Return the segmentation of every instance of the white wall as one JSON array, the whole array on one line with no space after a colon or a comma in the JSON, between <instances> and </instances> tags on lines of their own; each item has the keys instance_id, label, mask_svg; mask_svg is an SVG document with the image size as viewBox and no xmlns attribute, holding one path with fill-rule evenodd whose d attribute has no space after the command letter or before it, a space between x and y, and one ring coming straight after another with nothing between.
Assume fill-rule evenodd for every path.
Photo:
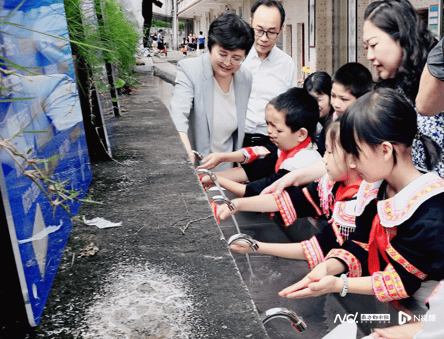
<instances>
[{"instance_id":1,"label":"white wall","mask_svg":"<svg viewBox=\"0 0 444 339\"><path fill-rule=\"evenodd\" d=\"M305 30L307 33L308 23L308 0L300 0L296 1L292 0L284 0L283 4L286 14L286 19L284 25L284 33L285 31L285 25L290 24L292 25L292 54L293 58L297 63L297 47L298 39L301 39L303 37L297 36L297 23L305 23ZM308 60L308 37L306 33L305 38L305 57L306 63ZM287 48L286 43L286 38L284 35L284 51Z\"/></svg>"}]
</instances>

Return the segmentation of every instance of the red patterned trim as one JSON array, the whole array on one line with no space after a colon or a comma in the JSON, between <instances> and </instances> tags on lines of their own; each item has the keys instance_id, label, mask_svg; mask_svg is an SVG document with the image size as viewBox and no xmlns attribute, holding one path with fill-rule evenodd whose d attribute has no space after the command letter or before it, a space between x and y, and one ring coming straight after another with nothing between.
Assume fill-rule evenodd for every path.
<instances>
[{"instance_id":1,"label":"red patterned trim","mask_svg":"<svg viewBox=\"0 0 444 339\"><path fill-rule=\"evenodd\" d=\"M370 246L366 243L359 242L354 240L351 240L355 243L361 247L365 250L368 251L369 247Z\"/></svg>"},{"instance_id":2,"label":"red patterned trim","mask_svg":"<svg viewBox=\"0 0 444 339\"><path fill-rule=\"evenodd\" d=\"M384 302L395 300L403 299L409 297L405 290L404 286L401 279L396 271L390 263L383 272L376 272L371 276L373 290L376 296L379 301Z\"/></svg>"},{"instance_id":3,"label":"red patterned trim","mask_svg":"<svg viewBox=\"0 0 444 339\"><path fill-rule=\"evenodd\" d=\"M331 216L330 215L330 210L332 209L333 203L333 197L332 190L336 182L329 180L328 172L318 180L318 186L317 188L320 199L320 205L322 210L322 214L323 214L327 217Z\"/></svg>"},{"instance_id":4,"label":"red patterned trim","mask_svg":"<svg viewBox=\"0 0 444 339\"><path fill-rule=\"evenodd\" d=\"M331 226L335 234L337 242L341 247L344 242L344 240L338 227L336 223L332 220L329 221L329 222L331 221Z\"/></svg>"},{"instance_id":5,"label":"red patterned trim","mask_svg":"<svg viewBox=\"0 0 444 339\"><path fill-rule=\"evenodd\" d=\"M408 298L409 296L406 291L401 279L399 275L391 264L390 264L386 267L385 271L386 271L390 272L391 275L397 291L400 298Z\"/></svg>"},{"instance_id":6,"label":"red patterned trim","mask_svg":"<svg viewBox=\"0 0 444 339\"><path fill-rule=\"evenodd\" d=\"M409 195L408 199L398 197L398 196L382 201L378 202L378 213L380 216L382 226L389 227L398 226L410 218L420 205L432 197L443 192L444 192L444 179L439 178L433 179L433 177L424 175L419 182L413 184L411 188L407 191ZM415 189L415 184L420 186ZM424 183L420 184L422 180Z\"/></svg>"},{"instance_id":7,"label":"red patterned trim","mask_svg":"<svg viewBox=\"0 0 444 339\"><path fill-rule=\"evenodd\" d=\"M274 193L271 194L274 198L278 207L278 209L281 215L285 225L287 227L292 224L297 220L297 216L296 211L292 202L290 196L287 191L285 191L280 195L278 195Z\"/></svg>"},{"instance_id":8,"label":"red patterned trim","mask_svg":"<svg viewBox=\"0 0 444 339\"><path fill-rule=\"evenodd\" d=\"M350 200L352 201L337 201L334 206L334 210L333 215L334 220L340 225L355 226L355 221L356 217L355 214L349 214L355 212L356 201L354 200ZM353 212L350 211L352 210Z\"/></svg>"},{"instance_id":9,"label":"red patterned trim","mask_svg":"<svg viewBox=\"0 0 444 339\"><path fill-rule=\"evenodd\" d=\"M342 245L346 239L347 240L350 234L353 233L356 227L355 222L356 217L355 216L356 200L350 200L348 201L337 201L334 205L333 213L332 217L329 222L335 234L338 244Z\"/></svg>"},{"instance_id":10,"label":"red patterned trim","mask_svg":"<svg viewBox=\"0 0 444 339\"><path fill-rule=\"evenodd\" d=\"M317 214L319 216L323 214L320 208L319 207L312 198L306 186L302 190L303 193L308 202L310 203L315 210Z\"/></svg>"},{"instance_id":11,"label":"red patterned trim","mask_svg":"<svg viewBox=\"0 0 444 339\"><path fill-rule=\"evenodd\" d=\"M375 183L369 183L365 181L362 181L362 182L357 195L357 201L356 216L361 215L365 208L371 201L375 199L379 190L379 188L383 181L379 181Z\"/></svg>"},{"instance_id":12,"label":"red patterned trim","mask_svg":"<svg viewBox=\"0 0 444 339\"><path fill-rule=\"evenodd\" d=\"M242 154L246 157L245 158L244 162L241 163L243 164L247 164L252 162L258 159L262 159L266 157L266 156L270 154L270 152L266 147L262 146L253 146L251 147L245 147L241 149Z\"/></svg>"},{"instance_id":13,"label":"red patterned trim","mask_svg":"<svg viewBox=\"0 0 444 339\"><path fill-rule=\"evenodd\" d=\"M440 281L431 294L427 299L425 302L425 304L429 304L430 299L436 295L440 289L444 284L444 280Z\"/></svg>"},{"instance_id":14,"label":"red patterned trim","mask_svg":"<svg viewBox=\"0 0 444 339\"><path fill-rule=\"evenodd\" d=\"M376 272L371 276L372 288L374 293L377 299L382 302L386 302L391 301L389 294L384 283L382 272Z\"/></svg>"},{"instance_id":15,"label":"red patterned trim","mask_svg":"<svg viewBox=\"0 0 444 339\"><path fill-rule=\"evenodd\" d=\"M351 253L343 249L332 249L325 258L325 260L326 260L330 258L336 258L341 260L348 266L349 272L349 277L360 277L362 274L362 268L360 263L358 259Z\"/></svg>"},{"instance_id":16,"label":"red patterned trim","mask_svg":"<svg viewBox=\"0 0 444 339\"><path fill-rule=\"evenodd\" d=\"M310 270L311 270L325 259L324 258L323 252L318 242L317 238L314 235L312 238L306 241L301 241L302 248L307 259Z\"/></svg>"},{"instance_id":17,"label":"red patterned trim","mask_svg":"<svg viewBox=\"0 0 444 339\"><path fill-rule=\"evenodd\" d=\"M422 280L426 279L427 275L408 262L397 250L393 248L391 244L389 243L387 247L386 252L391 258L402 266L410 273Z\"/></svg>"}]
</instances>

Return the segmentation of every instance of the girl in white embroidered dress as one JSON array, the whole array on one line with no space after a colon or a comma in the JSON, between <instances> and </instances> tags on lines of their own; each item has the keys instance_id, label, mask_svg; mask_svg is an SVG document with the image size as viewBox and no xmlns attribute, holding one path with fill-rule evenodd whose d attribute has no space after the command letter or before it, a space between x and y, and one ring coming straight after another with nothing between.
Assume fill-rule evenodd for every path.
<instances>
[{"instance_id":1,"label":"girl in white embroidered dress","mask_svg":"<svg viewBox=\"0 0 444 339\"><path fill-rule=\"evenodd\" d=\"M364 180L358 192L356 218L356 230L341 248L331 250L324 261L299 282L283 290L278 294L284 297L297 298L321 295L332 292L339 292L343 295L348 283L348 292L362 294L373 294L381 301L389 301L409 297L419 288L423 280L440 280L444 278L444 238L440 236L444 218L444 181L435 173L424 174L415 169L410 152L416 133L416 112L407 100L395 90L380 88L361 97L348 109L341 121L340 137L342 146L349 155L348 163L350 167L357 170ZM422 140L427 147L428 159L428 167L432 169L439 157L439 147L428 138L421 136ZM348 281L334 275L348 272L349 277Z\"/></svg>"},{"instance_id":2,"label":"girl in white embroidered dress","mask_svg":"<svg viewBox=\"0 0 444 339\"><path fill-rule=\"evenodd\" d=\"M247 198L236 199L232 201L236 207L235 212L239 210L248 211L258 210L263 212L278 211L282 214L289 210L293 210L295 215L308 216L303 213L313 216L323 215L330 219L329 225L324 228L322 232L303 242L286 244L257 242L259 246L257 253L271 255L293 259L307 260L311 270L321 262L331 248L339 246L355 228L353 213L356 200L354 198L358 190L361 179L355 170L347 167L345 157L346 155L340 144L339 137L339 122L332 122L328 128L326 138L326 151L323 159L327 172L318 182L303 190L297 187L291 188L297 192L289 193L284 190L285 199L274 194L270 194ZM237 242L230 246L231 250L240 253L250 253L252 249L244 242ZM221 206L218 217L224 219L231 215L228 209ZM290 216L282 216L286 226L290 226L295 219ZM288 202L286 207L281 207L284 200Z\"/></svg>"}]
</instances>

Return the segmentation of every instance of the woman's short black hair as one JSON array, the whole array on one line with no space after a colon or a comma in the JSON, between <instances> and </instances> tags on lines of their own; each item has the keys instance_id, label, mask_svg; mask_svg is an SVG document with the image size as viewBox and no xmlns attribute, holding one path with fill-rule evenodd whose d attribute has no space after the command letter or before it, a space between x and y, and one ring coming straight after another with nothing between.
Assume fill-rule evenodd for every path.
<instances>
[{"instance_id":1,"label":"woman's short black hair","mask_svg":"<svg viewBox=\"0 0 444 339\"><path fill-rule=\"evenodd\" d=\"M281 28L284 23L285 19L285 11L281 3L275 0L259 0L252 6L251 11L251 18L255 17L254 16L255 11L262 5L263 5L269 8L274 7L278 9L280 13L281 20L281 24L279 28Z\"/></svg>"},{"instance_id":2,"label":"woman's short black hair","mask_svg":"<svg viewBox=\"0 0 444 339\"><path fill-rule=\"evenodd\" d=\"M320 71L312 73L305 79L303 87L309 92L313 91L319 95L323 95L324 94L330 97L331 93L332 83L330 75L326 72Z\"/></svg>"},{"instance_id":3,"label":"woman's short black hair","mask_svg":"<svg viewBox=\"0 0 444 339\"><path fill-rule=\"evenodd\" d=\"M394 79L378 79L377 87L393 87L399 84L409 99L414 102L419 86L419 80L426 62L428 53L436 42L431 33L419 17L418 13L408 0L381 0L370 3L365 12L364 18L389 35L394 41L399 42L402 52L402 59L396 75Z\"/></svg>"},{"instance_id":4,"label":"woman's short black hair","mask_svg":"<svg viewBox=\"0 0 444 339\"><path fill-rule=\"evenodd\" d=\"M417 114L414 108L403 94L393 89L387 88L378 88L364 95L355 101L346 111L341 120L340 138L342 146L346 152L359 158L360 149L357 142L364 142L373 147L375 147L385 141L407 147L412 146L415 137L418 137L417 130ZM426 164L428 169L433 168L439 160L441 151L438 145L433 140L426 136L421 136L420 139L424 146L426 157ZM396 152L395 155L394 153L396 163Z\"/></svg>"},{"instance_id":5,"label":"woman's short black hair","mask_svg":"<svg viewBox=\"0 0 444 339\"><path fill-rule=\"evenodd\" d=\"M208 49L211 51L214 45L219 45L225 49L231 51L239 49L245 50L245 54L248 54L254 42L254 33L252 28L242 19L234 13L225 13L213 21L210 26L208 34Z\"/></svg>"}]
</instances>

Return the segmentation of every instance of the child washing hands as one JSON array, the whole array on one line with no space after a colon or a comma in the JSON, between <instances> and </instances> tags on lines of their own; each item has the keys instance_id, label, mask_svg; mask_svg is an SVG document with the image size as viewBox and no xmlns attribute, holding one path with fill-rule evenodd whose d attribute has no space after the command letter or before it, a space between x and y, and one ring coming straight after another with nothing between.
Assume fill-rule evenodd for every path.
<instances>
[{"instance_id":1,"label":"child washing hands","mask_svg":"<svg viewBox=\"0 0 444 339\"><path fill-rule=\"evenodd\" d=\"M403 96L394 90L380 88L361 97L349 108L341 120L340 136L341 144L349 156L349 166L361 174L363 180L357 196L356 229L340 248L335 248L330 251L323 262L318 265L302 280L280 292L279 296L291 298L302 298L336 292L344 297L348 292L353 293L375 295L378 300L384 302L407 298L416 292L424 280L442 280L444 276L444 239L442 235L442 226L444 222L444 181L434 172L423 174L415 168L411 155L411 149L414 138L419 138L427 149L429 168L433 168L439 158L439 147L427 137L417 134L417 117L414 109Z\"/></svg>"},{"instance_id":2,"label":"child washing hands","mask_svg":"<svg viewBox=\"0 0 444 339\"><path fill-rule=\"evenodd\" d=\"M233 199L233 203L237 208L232 212L224 205L218 206L217 217L223 220L237 211L251 211L274 212L279 211L286 226L290 228L296 217L317 216L322 216L329 219L329 223L321 232L310 239L299 243L290 243L286 244L257 242L259 247L256 253L272 255L292 259L307 260L311 270L323 261L330 249L340 246L354 230L354 211L356 202L355 197L359 187L361 179L357 172L346 165L345 153L340 144L339 137L339 121L330 124L326 136L326 151L323 158L327 173L321 179L305 188L291 187L284 191L283 195L269 194L248 198ZM251 253L250 249L246 243L238 241L230 246L231 251L241 253Z\"/></svg>"},{"instance_id":3,"label":"child washing hands","mask_svg":"<svg viewBox=\"0 0 444 339\"><path fill-rule=\"evenodd\" d=\"M203 160L205 164L197 168L211 169L223 162L239 162L243 164L251 163L258 159L266 158L267 162L261 162L260 166L245 171L241 166L224 172L215 173L221 186L239 196L247 196L258 195L261 190L294 169L304 167L322 160L311 137L315 132L319 117L319 108L317 102L306 90L298 88L292 88L270 101L265 110L268 133L275 146L266 147L262 146L248 147L229 153L215 153L211 154ZM262 173L262 179L251 182L246 185L239 183L246 181L250 178L250 171L255 172L255 177L258 177L257 172ZM211 181L207 176L200 179L205 189L213 185Z\"/></svg>"}]
</instances>

